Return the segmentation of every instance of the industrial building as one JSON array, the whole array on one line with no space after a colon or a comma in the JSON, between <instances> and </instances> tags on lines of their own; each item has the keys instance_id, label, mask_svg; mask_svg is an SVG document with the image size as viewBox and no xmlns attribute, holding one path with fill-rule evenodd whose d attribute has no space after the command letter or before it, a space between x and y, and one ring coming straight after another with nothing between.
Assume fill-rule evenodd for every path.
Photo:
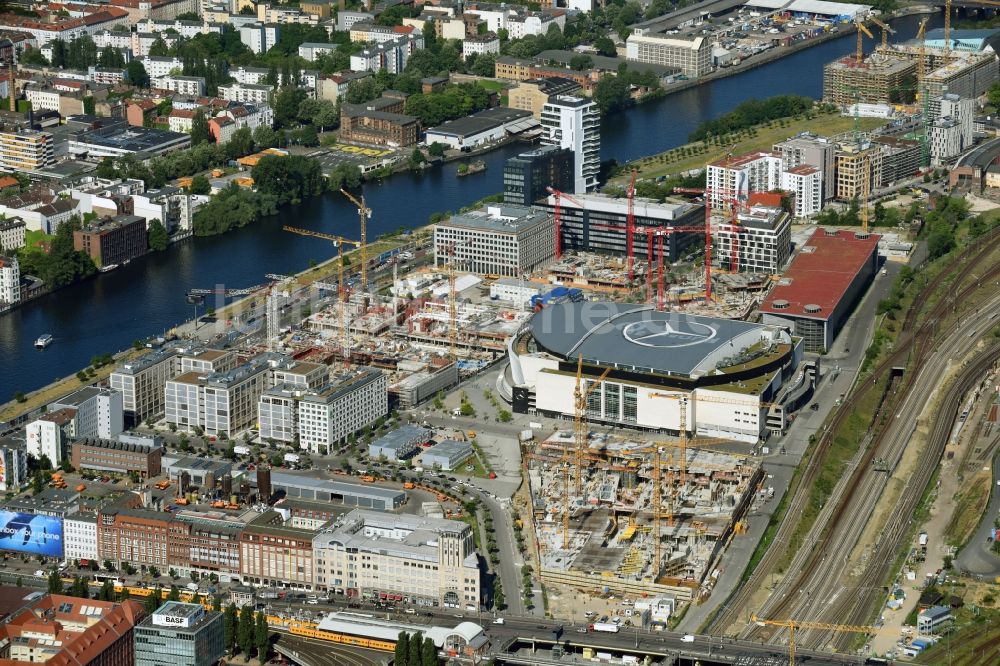
<instances>
[{"instance_id":1,"label":"industrial building","mask_svg":"<svg viewBox=\"0 0 1000 666\"><path fill-rule=\"evenodd\" d=\"M354 510L323 529L313 540L316 588L369 599L390 598L419 605L460 608L471 605L478 610L480 603L480 573L471 527L464 522L406 515L388 515L372 511Z\"/></svg>"},{"instance_id":2,"label":"industrial building","mask_svg":"<svg viewBox=\"0 0 1000 666\"><path fill-rule=\"evenodd\" d=\"M405 491L369 485L342 482L295 475L282 472L272 472L271 482L275 492L281 491L289 498L321 501L336 505L385 511L392 511L401 507L408 500Z\"/></svg>"},{"instance_id":3,"label":"industrial building","mask_svg":"<svg viewBox=\"0 0 1000 666\"><path fill-rule=\"evenodd\" d=\"M764 206L752 206L737 213L736 224L720 223L713 232L713 265L735 272L761 273L775 275L781 271L791 254L791 216L782 209Z\"/></svg>"},{"instance_id":4,"label":"industrial building","mask_svg":"<svg viewBox=\"0 0 1000 666\"><path fill-rule=\"evenodd\" d=\"M616 198L600 194L586 194L560 198L560 243L563 250L619 255L627 254L628 201L624 198ZM684 201L662 202L636 197L633 202L633 214L635 234L634 256L650 259L647 240L654 229L683 228L683 231L665 233L663 240L665 261L676 262L693 245L704 242L704 209L702 205ZM554 213L556 202L554 195L550 195L539 205Z\"/></svg>"},{"instance_id":5,"label":"industrial building","mask_svg":"<svg viewBox=\"0 0 1000 666\"><path fill-rule=\"evenodd\" d=\"M855 305L874 278L878 265L878 242L881 236L845 230L836 231L819 228L815 230L810 239L796 255L788 269L768 295L760 308L764 323L789 327L795 336L801 337L805 351L818 352L829 351L837 335L849 317Z\"/></svg>"},{"instance_id":6,"label":"industrial building","mask_svg":"<svg viewBox=\"0 0 1000 666\"><path fill-rule=\"evenodd\" d=\"M98 129L84 130L71 134L69 142L69 153L75 156L97 161L107 157L117 158L129 154L137 154L142 159L190 147L191 143L190 135L171 131L130 126L122 121L117 123L112 123Z\"/></svg>"},{"instance_id":7,"label":"industrial building","mask_svg":"<svg viewBox=\"0 0 1000 666\"><path fill-rule=\"evenodd\" d=\"M538 127L538 121L533 118L530 111L502 107L498 107L477 112L465 117L447 121L438 126L426 129L425 142L429 145L436 142L455 150L467 150L504 139L511 135L519 134Z\"/></svg>"},{"instance_id":8,"label":"industrial building","mask_svg":"<svg viewBox=\"0 0 1000 666\"><path fill-rule=\"evenodd\" d=\"M688 77L695 78L703 76L712 70L712 44L710 39L700 36L690 38L668 35L650 34L649 29L637 28L626 38L626 56L627 60L676 68Z\"/></svg>"},{"instance_id":9,"label":"industrial building","mask_svg":"<svg viewBox=\"0 0 1000 666\"><path fill-rule=\"evenodd\" d=\"M506 376L514 412L563 417L575 414L574 393L578 361L582 364L582 374L588 385L608 370L606 378L589 394L587 416L591 422L678 433L683 429L698 436L725 438L753 444L768 436L769 428L783 430L783 416L770 414L768 404L799 365L801 355L800 342L782 328L745 322L658 311L651 306L600 302L565 302L551 305L534 314L524 332L508 341L509 368Z\"/></svg>"},{"instance_id":10,"label":"industrial building","mask_svg":"<svg viewBox=\"0 0 1000 666\"><path fill-rule=\"evenodd\" d=\"M426 469L439 469L445 471L451 471L456 469L474 454L472 443L452 440L444 440L425 450L421 457L421 464Z\"/></svg>"},{"instance_id":11,"label":"industrial building","mask_svg":"<svg viewBox=\"0 0 1000 666\"><path fill-rule=\"evenodd\" d=\"M146 222L143 218L132 215L120 215L113 217L96 220L73 232L74 249L88 254L98 267L118 266L146 253L148 249Z\"/></svg>"},{"instance_id":12,"label":"industrial building","mask_svg":"<svg viewBox=\"0 0 1000 666\"><path fill-rule=\"evenodd\" d=\"M136 472L143 478L151 478L159 475L161 471L161 459L163 447L149 447L136 444L125 443L114 440L85 438L72 443L71 463L75 469L82 470L93 470L105 472L125 473Z\"/></svg>"},{"instance_id":13,"label":"industrial building","mask_svg":"<svg viewBox=\"0 0 1000 666\"><path fill-rule=\"evenodd\" d=\"M485 209L456 215L434 226L434 242L435 266L498 276L520 277L551 257L554 251L554 226L550 215L521 206L489 204Z\"/></svg>"},{"instance_id":14,"label":"industrial building","mask_svg":"<svg viewBox=\"0 0 1000 666\"><path fill-rule=\"evenodd\" d=\"M368 445L368 457L374 459L384 459L390 462L399 462L408 457L422 445L429 441L433 433L427 429L414 425L404 425L380 437Z\"/></svg>"},{"instance_id":15,"label":"industrial building","mask_svg":"<svg viewBox=\"0 0 1000 666\"><path fill-rule=\"evenodd\" d=\"M225 656L226 652L222 612L206 611L203 605L168 601L140 622L134 631L135 649L135 666L212 666Z\"/></svg>"},{"instance_id":16,"label":"industrial building","mask_svg":"<svg viewBox=\"0 0 1000 666\"><path fill-rule=\"evenodd\" d=\"M234 467L233 463L227 460L220 460L208 459L195 456L187 456L175 457L171 456L163 459L164 471L168 478L178 483L178 487L187 486L207 487L212 486L219 482L226 476L232 474ZM181 490L186 491L187 487Z\"/></svg>"}]
</instances>

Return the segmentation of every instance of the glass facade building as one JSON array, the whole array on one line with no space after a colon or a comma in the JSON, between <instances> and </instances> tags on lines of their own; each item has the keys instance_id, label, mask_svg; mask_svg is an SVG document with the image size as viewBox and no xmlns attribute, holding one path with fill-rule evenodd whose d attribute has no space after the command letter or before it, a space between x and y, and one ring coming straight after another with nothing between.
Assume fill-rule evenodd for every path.
<instances>
[{"instance_id":1,"label":"glass facade building","mask_svg":"<svg viewBox=\"0 0 1000 666\"><path fill-rule=\"evenodd\" d=\"M167 602L152 615L144 619L135 629L134 637L135 647L135 666L213 666L225 655L223 618L221 613L205 611L200 605L175 602Z\"/></svg>"}]
</instances>

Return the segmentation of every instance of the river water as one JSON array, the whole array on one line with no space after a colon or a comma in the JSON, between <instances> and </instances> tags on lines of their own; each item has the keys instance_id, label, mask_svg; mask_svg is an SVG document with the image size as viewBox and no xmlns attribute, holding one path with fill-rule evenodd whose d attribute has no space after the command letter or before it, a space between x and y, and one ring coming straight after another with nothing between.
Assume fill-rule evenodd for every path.
<instances>
[{"instance_id":1,"label":"river water","mask_svg":"<svg viewBox=\"0 0 1000 666\"><path fill-rule=\"evenodd\" d=\"M191 288L209 288L221 284L234 289L264 283L266 273L288 274L306 269L311 261L333 257L333 248L325 242L280 231L285 223L357 238L357 210L339 194L331 193L239 230L221 236L191 239L163 252L139 259L113 272L50 294L0 317L0 404L17 392L33 390L86 366L94 355L125 349L136 339L162 332L194 315L192 306L186 303L185 292ZM749 98L791 93L818 98L822 95L822 65L854 49L854 35L846 35L744 73L679 92L607 119L602 129L601 159L629 160L680 145L701 121L719 116ZM526 148L515 144L482 156L488 167L487 172L457 179L454 163L421 175L399 174L381 184L365 186L366 202L373 211L368 238L400 228L425 225L432 212L458 209L482 197L501 191L503 161ZM893 22L901 39L914 36L920 18L912 15ZM56 338L48 349L34 350L33 341L45 332ZM929 27L941 24L941 16L934 16Z\"/></svg>"}]
</instances>

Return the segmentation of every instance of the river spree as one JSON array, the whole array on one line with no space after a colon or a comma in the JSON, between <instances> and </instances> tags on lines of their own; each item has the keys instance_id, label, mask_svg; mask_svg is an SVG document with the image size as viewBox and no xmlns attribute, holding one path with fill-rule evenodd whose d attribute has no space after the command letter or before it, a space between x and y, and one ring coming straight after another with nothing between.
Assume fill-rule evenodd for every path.
<instances>
[{"instance_id":1,"label":"river spree","mask_svg":"<svg viewBox=\"0 0 1000 666\"><path fill-rule=\"evenodd\" d=\"M358 238L357 210L339 194L330 193L239 230L217 237L191 239L163 252L138 259L115 271L39 299L0 317L0 403L10 398L16 390L31 391L86 366L94 355L126 349L134 340L162 332L191 317L194 309L184 299L189 288L209 288L221 284L234 289L264 283L266 273L288 274L306 269L311 261L328 259L335 253L329 243L280 231L283 223ZM822 66L853 49L855 42L852 33L743 73L673 94L606 119L602 129L602 159L630 160L680 145L701 121L719 116L747 99L791 93L820 98L822 91ZM365 186L366 203L374 211L369 226L369 238L400 228L423 226L434 211L456 210L478 199L502 191L502 166L505 159L524 150L524 146L512 145L482 156L488 167L487 172L457 179L455 163L420 175L398 174L384 183ZM893 22L901 40L913 37L920 18L912 15ZM34 350L33 341L44 332L54 335L54 342L46 350ZM933 17L929 27L941 24L941 16Z\"/></svg>"}]
</instances>

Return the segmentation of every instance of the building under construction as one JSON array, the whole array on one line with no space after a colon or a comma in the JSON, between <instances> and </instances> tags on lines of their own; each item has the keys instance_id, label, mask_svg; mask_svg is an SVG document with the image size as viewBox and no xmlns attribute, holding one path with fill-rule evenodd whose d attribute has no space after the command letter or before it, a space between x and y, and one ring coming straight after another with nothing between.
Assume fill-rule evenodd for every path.
<instances>
[{"instance_id":1,"label":"building under construction","mask_svg":"<svg viewBox=\"0 0 1000 666\"><path fill-rule=\"evenodd\" d=\"M842 106L852 105L856 103L870 103L874 104L889 103L892 92L915 87L917 62L893 57L870 57L859 64L853 54L838 59L824 66L823 89L823 98L826 102Z\"/></svg>"},{"instance_id":2,"label":"building under construction","mask_svg":"<svg viewBox=\"0 0 1000 666\"><path fill-rule=\"evenodd\" d=\"M760 464L744 456L681 447L675 442L650 445L601 435L589 437L584 451L578 456L573 433L557 433L527 455L534 521L543 581L550 585L563 585L586 592L608 589L616 593L635 595L674 594L679 601L688 601L711 591L717 565L731 534L743 532L743 520L765 477Z\"/></svg>"}]
</instances>

